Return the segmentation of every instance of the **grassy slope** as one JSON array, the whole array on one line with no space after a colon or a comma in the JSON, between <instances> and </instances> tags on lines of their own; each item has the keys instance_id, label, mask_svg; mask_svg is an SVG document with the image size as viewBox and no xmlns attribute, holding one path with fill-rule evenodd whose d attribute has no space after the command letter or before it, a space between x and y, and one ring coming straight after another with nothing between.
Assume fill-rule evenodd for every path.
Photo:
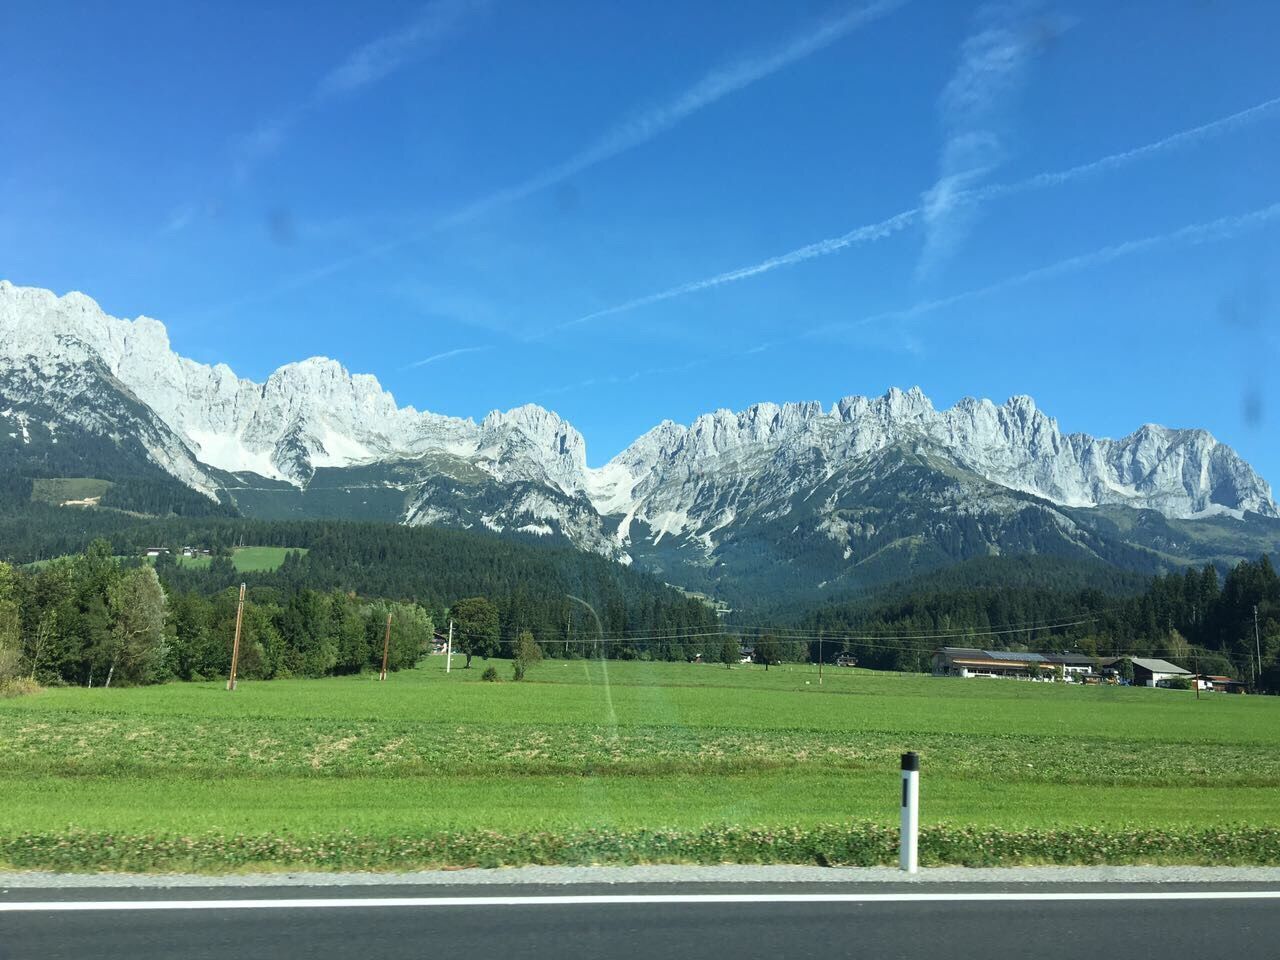
<instances>
[{"instance_id":1,"label":"grassy slope","mask_svg":"<svg viewBox=\"0 0 1280 960\"><path fill-rule=\"evenodd\" d=\"M897 813L897 754L918 748L924 763L922 801L926 822L1028 828L1089 825L1167 827L1235 823L1280 826L1280 700L1142 689L1080 688L998 681L968 681L828 669L820 689L812 667L762 669L676 664L545 662L525 684L478 682L479 669L445 675L439 657L382 685L366 677L245 684L233 695L213 683L115 690L59 689L0 703L0 835L63 830L181 833L354 832L382 837L448 828L533 829L595 826L693 828L725 822L754 826L803 825L863 818L891 825Z\"/></svg>"},{"instance_id":2,"label":"grassy slope","mask_svg":"<svg viewBox=\"0 0 1280 960\"><path fill-rule=\"evenodd\" d=\"M283 564L285 556L291 550L303 555L307 552L307 548L296 548L261 546L233 548L232 563L239 572L259 572L276 570ZM211 557L202 556L191 558L177 558L180 565L196 568L207 568L211 562Z\"/></svg>"},{"instance_id":3,"label":"grassy slope","mask_svg":"<svg viewBox=\"0 0 1280 960\"><path fill-rule=\"evenodd\" d=\"M93 478L47 478L35 479L32 483L32 499L58 505L70 500L81 500L93 497L100 497L114 485L110 481Z\"/></svg>"}]
</instances>

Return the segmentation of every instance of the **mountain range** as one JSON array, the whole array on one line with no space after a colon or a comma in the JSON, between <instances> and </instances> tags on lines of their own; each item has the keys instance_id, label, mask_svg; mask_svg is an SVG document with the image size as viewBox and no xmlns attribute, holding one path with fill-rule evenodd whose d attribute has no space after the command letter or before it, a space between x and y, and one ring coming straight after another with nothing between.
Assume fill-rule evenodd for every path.
<instances>
[{"instance_id":1,"label":"mountain range","mask_svg":"<svg viewBox=\"0 0 1280 960\"><path fill-rule=\"evenodd\" d=\"M555 538L651 571L674 584L739 603L761 594L830 596L978 556L1049 553L1150 571L1192 562L1226 562L1280 545L1280 515L1267 483L1229 447L1201 429L1170 429L1148 423L1120 440L1066 433L1027 396L1001 404L969 398L940 411L917 389L821 403L766 403L703 414L687 426L664 420L599 469L588 467L583 435L556 414L532 403L474 421L399 406L372 375L351 374L335 359L313 358L285 365L260 384L175 354L163 324L150 318L116 319L80 292L63 295L0 281L0 470L39 476L170 479L245 515L277 518L329 516L483 529L507 536Z\"/></svg>"}]
</instances>

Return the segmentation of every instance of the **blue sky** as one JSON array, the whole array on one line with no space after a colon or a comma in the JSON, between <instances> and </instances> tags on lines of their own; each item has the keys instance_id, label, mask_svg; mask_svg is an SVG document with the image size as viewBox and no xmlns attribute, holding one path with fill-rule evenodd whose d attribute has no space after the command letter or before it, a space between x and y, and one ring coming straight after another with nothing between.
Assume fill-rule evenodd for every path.
<instances>
[{"instance_id":1,"label":"blue sky","mask_svg":"<svg viewBox=\"0 0 1280 960\"><path fill-rule=\"evenodd\" d=\"M942 0L865 3L623 3L442 0L436 3L13 3L1 14L0 275L17 283L88 292L113 314L163 319L177 351L260 380L281 363L321 354L378 377L401 403L467 417L533 400L558 411L583 431L596 465L656 422L764 400L822 400L918 384L941 407L963 397L1028 393L1066 429L1118 437L1146 422L1207 427L1279 484L1280 244L1280 69L1275 56L1280 6L1265 2L959 4Z\"/></svg>"}]
</instances>

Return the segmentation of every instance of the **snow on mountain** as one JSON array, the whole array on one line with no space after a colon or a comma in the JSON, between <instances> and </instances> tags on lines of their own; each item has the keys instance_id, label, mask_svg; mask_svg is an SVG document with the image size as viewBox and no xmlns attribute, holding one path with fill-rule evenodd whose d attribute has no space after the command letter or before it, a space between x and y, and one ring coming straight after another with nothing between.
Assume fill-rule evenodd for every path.
<instances>
[{"instance_id":1,"label":"snow on mountain","mask_svg":"<svg viewBox=\"0 0 1280 960\"><path fill-rule=\"evenodd\" d=\"M33 365L40 375L51 376L60 364L82 368L92 357L172 430L200 463L233 473L247 471L304 486L316 468L348 466L440 452L473 459L496 476L521 474L577 489L585 463L582 437L556 416L533 406L491 415L481 424L398 406L372 375L351 375L337 361L317 357L280 367L261 384L237 377L226 365L208 366L179 356L171 350L164 325L147 317L126 321L106 315L93 300L76 292L59 297L43 289L18 287L0 280L0 363L10 369ZM156 457L158 464L178 476L176 457Z\"/></svg>"},{"instance_id":2,"label":"snow on mountain","mask_svg":"<svg viewBox=\"0 0 1280 960\"><path fill-rule=\"evenodd\" d=\"M848 396L827 409L818 403L757 404L737 413L721 409L698 417L687 427L664 420L600 469L587 468L583 436L559 416L531 403L477 422L401 407L373 376L351 374L335 360L315 358L284 365L260 384L237 376L226 366L200 364L172 352L164 325L144 316L132 321L110 317L82 293L62 295L0 281L0 404L10 416L36 416L105 436L131 432L153 462L190 486L212 494L218 471L254 473L305 488L317 469L412 461L422 465L402 519L412 523L446 522L543 533L557 529L581 545L622 556L636 529L656 546L670 536L713 549L721 537L748 519L770 521L786 515L798 498L822 495L833 505L858 487L849 477L894 448L1067 508L1120 504L1182 518L1251 512L1275 517L1277 509L1267 484L1229 448L1202 430L1174 430L1149 424L1119 441L1065 433L1026 396L1002 404L968 398L941 412L916 388L875 397ZM833 538L849 536L844 520L827 519ZM477 478L487 478L492 489L477 494Z\"/></svg>"},{"instance_id":3,"label":"snow on mountain","mask_svg":"<svg viewBox=\"0 0 1280 960\"><path fill-rule=\"evenodd\" d=\"M1173 430L1149 424L1122 440L1095 439L1082 434L1063 435L1055 421L1038 410L1030 397L1014 397L1000 407L988 400L964 399L948 410L937 411L917 387L905 392L894 388L880 398L845 397L827 412L817 403L758 404L738 413L722 410L698 417L687 430L669 425L659 439L647 434L603 468L593 491L602 512L625 514L627 530L635 519L645 520L659 539L668 534L713 535L745 512L765 512L808 488L816 488L846 466L877 451L896 446L941 457L989 481L1066 506L1087 507L1114 504L1157 510L1168 517L1189 518L1220 513L1278 515L1267 484L1233 451L1202 430Z\"/></svg>"}]
</instances>

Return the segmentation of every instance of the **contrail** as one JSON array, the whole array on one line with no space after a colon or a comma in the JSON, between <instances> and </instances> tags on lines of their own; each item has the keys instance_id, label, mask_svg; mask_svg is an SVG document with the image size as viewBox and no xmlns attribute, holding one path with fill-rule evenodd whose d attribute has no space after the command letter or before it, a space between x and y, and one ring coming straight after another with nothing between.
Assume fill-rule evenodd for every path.
<instances>
[{"instance_id":1,"label":"contrail","mask_svg":"<svg viewBox=\"0 0 1280 960\"><path fill-rule=\"evenodd\" d=\"M563 322L542 335L590 321L751 277L892 235L919 221L925 212L922 206L899 212L879 222L858 227L840 236L816 242L754 264L699 280L689 282L590 313L575 319ZM1280 105L1280 96L1221 118L1168 136L1156 141L1063 170L1040 173L1013 183L992 185L959 193L952 198L954 202L977 203L1051 186L1056 186L1129 164L1152 155L1191 144L1253 121Z\"/></svg>"},{"instance_id":2,"label":"contrail","mask_svg":"<svg viewBox=\"0 0 1280 960\"><path fill-rule=\"evenodd\" d=\"M616 126L566 160L519 183L500 189L415 231L382 241L283 281L262 294L219 305L218 310L232 309L306 286L359 263L371 260L449 227L464 223L503 205L523 199L653 139L699 111L819 51L862 26L896 10L911 0L880 0L825 21L770 53L742 59L713 70L669 102L645 110ZM271 128L268 150L276 147L275 128ZM376 48L386 43L386 37L370 46ZM353 85L349 82L338 85L345 90ZM378 71L367 71L372 81ZM329 77L344 74L340 69Z\"/></svg>"},{"instance_id":3,"label":"contrail","mask_svg":"<svg viewBox=\"0 0 1280 960\"><path fill-rule=\"evenodd\" d=\"M411 363L400 369L405 370L419 368L438 361L466 354L485 351L490 348L486 346L473 346L453 349L439 353Z\"/></svg>"},{"instance_id":4,"label":"contrail","mask_svg":"<svg viewBox=\"0 0 1280 960\"><path fill-rule=\"evenodd\" d=\"M1129 150L1109 155L1094 161L1061 171L1042 173L1009 185L994 185L973 191L970 199L979 202L1043 187L1055 186L1079 178L1117 168L1155 154L1171 149L1189 145L1209 137L1249 123L1280 105L1280 96L1237 112Z\"/></svg>"},{"instance_id":5,"label":"contrail","mask_svg":"<svg viewBox=\"0 0 1280 960\"><path fill-rule=\"evenodd\" d=\"M561 182L591 167L649 141L673 127L691 115L819 51L864 25L898 9L910 0L880 0L819 24L817 28L795 37L781 47L764 55L745 59L714 70L670 101L639 113L615 127L570 158L524 181L493 193L446 217L441 225L450 226L467 221L493 208L513 202Z\"/></svg>"},{"instance_id":6,"label":"contrail","mask_svg":"<svg viewBox=\"0 0 1280 960\"><path fill-rule=\"evenodd\" d=\"M911 318L1039 280L1059 276L1165 246L1194 246L1227 239L1280 218L1280 201L1250 212L1186 226L1173 231L1104 247L1094 251L1065 259L980 287L942 298L921 302L904 309L879 313L850 322L827 324L806 332L804 336L811 337L846 329Z\"/></svg>"},{"instance_id":7,"label":"contrail","mask_svg":"<svg viewBox=\"0 0 1280 960\"><path fill-rule=\"evenodd\" d=\"M919 208L913 208L874 224L862 226L840 236L817 242L756 264L688 283L594 312L579 318L559 324L554 330L564 329L606 316L631 310L665 300L744 279L785 266L833 253L850 246L884 238L902 230L917 220L921 212Z\"/></svg>"}]
</instances>

